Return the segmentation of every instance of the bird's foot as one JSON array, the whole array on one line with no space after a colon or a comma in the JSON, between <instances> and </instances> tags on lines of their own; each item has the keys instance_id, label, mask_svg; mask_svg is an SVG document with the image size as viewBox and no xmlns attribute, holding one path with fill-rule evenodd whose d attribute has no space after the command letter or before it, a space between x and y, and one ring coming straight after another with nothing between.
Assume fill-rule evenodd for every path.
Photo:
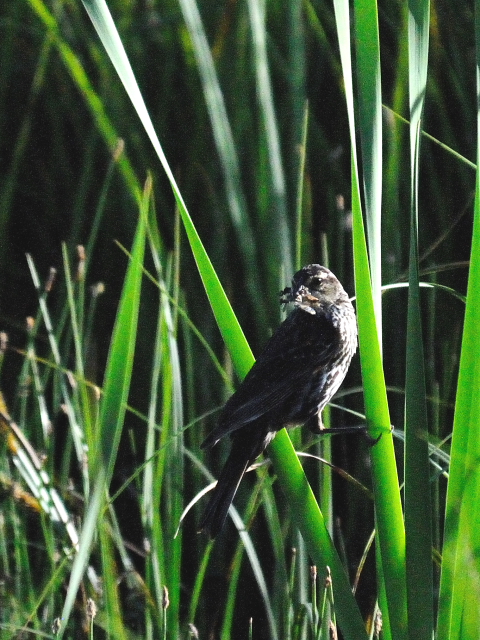
<instances>
[{"instance_id":1,"label":"bird's foot","mask_svg":"<svg viewBox=\"0 0 480 640\"><path fill-rule=\"evenodd\" d=\"M326 435L349 434L361 434L366 438L369 445L373 446L378 443L383 433L380 433L378 437L371 436L366 425L360 425L341 427L326 428L322 425L317 425L309 424L308 426L312 432L322 436Z\"/></svg>"}]
</instances>

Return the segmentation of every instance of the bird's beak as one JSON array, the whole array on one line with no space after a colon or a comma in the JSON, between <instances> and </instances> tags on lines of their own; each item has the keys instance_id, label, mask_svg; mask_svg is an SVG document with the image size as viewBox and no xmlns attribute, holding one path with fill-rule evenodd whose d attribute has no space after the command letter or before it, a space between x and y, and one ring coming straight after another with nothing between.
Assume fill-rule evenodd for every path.
<instances>
[{"instance_id":1,"label":"bird's beak","mask_svg":"<svg viewBox=\"0 0 480 640\"><path fill-rule=\"evenodd\" d=\"M315 315L315 307L319 307L319 299L309 293L308 289L303 286L299 288L299 289L295 297L292 296L295 306L310 314Z\"/></svg>"}]
</instances>

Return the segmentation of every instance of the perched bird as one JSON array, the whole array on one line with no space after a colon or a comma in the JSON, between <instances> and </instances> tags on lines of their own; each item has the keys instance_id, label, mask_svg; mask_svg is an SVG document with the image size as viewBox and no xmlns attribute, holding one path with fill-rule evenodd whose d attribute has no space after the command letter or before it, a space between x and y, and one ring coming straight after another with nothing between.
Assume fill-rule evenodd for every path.
<instances>
[{"instance_id":1,"label":"perched bird","mask_svg":"<svg viewBox=\"0 0 480 640\"><path fill-rule=\"evenodd\" d=\"M304 267L293 276L292 286L281 292L281 303L293 302L295 308L270 338L261 354L237 390L225 404L216 427L202 444L202 448L213 447L223 436L230 435L232 442L231 451L204 513L200 528L213 538L222 528L229 508L244 474L253 461L261 454L280 429L306 424L315 432L321 432L323 428L321 413L343 381L357 347L357 329L354 309L340 282L330 270L316 263Z\"/></svg>"}]
</instances>

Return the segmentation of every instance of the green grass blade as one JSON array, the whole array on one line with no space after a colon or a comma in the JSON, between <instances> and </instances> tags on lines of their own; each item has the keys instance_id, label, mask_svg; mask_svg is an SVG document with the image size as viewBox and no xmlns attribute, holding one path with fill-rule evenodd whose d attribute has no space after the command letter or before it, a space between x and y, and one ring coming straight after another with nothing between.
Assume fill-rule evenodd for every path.
<instances>
[{"instance_id":1,"label":"green grass blade","mask_svg":"<svg viewBox=\"0 0 480 640\"><path fill-rule=\"evenodd\" d=\"M299 153L300 155L299 160L296 205L295 243L295 269L300 269L303 265L303 247L305 239L304 224L304 213L303 209L304 189L304 175L305 171L308 125L309 115L308 102L306 102L304 108L300 148Z\"/></svg>"},{"instance_id":2,"label":"green grass blade","mask_svg":"<svg viewBox=\"0 0 480 640\"><path fill-rule=\"evenodd\" d=\"M359 198L351 204L354 215L354 240L355 274L360 353L367 424L373 435L382 433L380 440L371 450L372 476L375 499L376 525L383 569L381 578L385 583L386 601L381 603L383 615L389 617L388 625L392 630L392 639L404 638L406 634L407 616L406 603L405 562L405 536L397 470L392 436L390 432L390 421L377 327L374 317L374 309L360 201Z\"/></svg>"},{"instance_id":3,"label":"green grass blade","mask_svg":"<svg viewBox=\"0 0 480 640\"><path fill-rule=\"evenodd\" d=\"M152 182L148 179L142 204L141 212L132 250L132 260L129 265L124 284L109 352L103 388L103 396L100 414L100 430L99 437L103 463L107 469L107 479L111 476L121 434L123 419L127 404L134 354L140 299L141 284L143 273L143 262L146 234L146 221Z\"/></svg>"},{"instance_id":4,"label":"green grass blade","mask_svg":"<svg viewBox=\"0 0 480 640\"><path fill-rule=\"evenodd\" d=\"M85 571L90 557L91 545L97 529L98 523L98 517L104 500L106 475L104 466L97 475L86 511L79 543L78 550L75 556L70 574L70 578L61 617L62 622L62 626L57 637L62 638L65 631L76 600L78 589L83 579Z\"/></svg>"},{"instance_id":5,"label":"green grass blade","mask_svg":"<svg viewBox=\"0 0 480 640\"><path fill-rule=\"evenodd\" d=\"M198 7L195 0L180 0L180 6L192 40L196 59L217 150L221 164L225 183L225 189L231 217L241 249L241 257L247 273L247 286L254 297L260 285L258 275L256 249L257 242L254 235L242 186L240 164L222 92L216 71L213 58L207 39ZM259 313L263 312L263 305L259 305Z\"/></svg>"},{"instance_id":6,"label":"green grass blade","mask_svg":"<svg viewBox=\"0 0 480 640\"><path fill-rule=\"evenodd\" d=\"M391 433L385 383L372 291L361 204L356 144L353 85L351 68L349 4L343 0L335 0L334 5L343 71L352 146L352 202L355 278L360 354L367 422L370 432L374 435L382 434L380 441L373 447L371 453L377 534L381 556L382 573L379 578L384 585L386 597L382 598L381 605L383 616L388 617L386 629L391 629L392 638L398 640L407 637L407 614L405 568L405 537L397 471Z\"/></svg>"},{"instance_id":7,"label":"green grass blade","mask_svg":"<svg viewBox=\"0 0 480 640\"><path fill-rule=\"evenodd\" d=\"M65 244L62 244L62 251L69 310L69 316L72 335L74 345L75 361L75 370L79 380L77 389L78 399L81 409L79 412L82 417L84 434L85 432L88 446L91 441L90 439L93 429L90 402L88 392L88 388L85 382L85 374L83 362L84 361L83 324L81 320L84 303L84 298L81 294L80 296L78 286L83 288L84 281L79 282L76 291L74 288L74 280L71 273L67 248Z\"/></svg>"},{"instance_id":8,"label":"green grass blade","mask_svg":"<svg viewBox=\"0 0 480 640\"><path fill-rule=\"evenodd\" d=\"M147 185L132 252L132 258L127 271L111 343L104 381L98 431L98 451L90 451L93 479L93 489L91 498L87 506L85 520L80 538L79 549L75 557L67 593L62 613L62 634L73 608L77 592L90 556L90 550L98 525L98 521L115 462L123 425L130 385L136 336L146 234L146 220L149 203L151 184L150 180Z\"/></svg>"},{"instance_id":9,"label":"green grass blade","mask_svg":"<svg viewBox=\"0 0 480 640\"><path fill-rule=\"evenodd\" d=\"M480 626L478 577L480 573L478 554L479 542L479 512L480 478L478 462L480 455L479 425L480 387L480 344L478 338L478 328L480 324L480 176L477 168L473 231L464 325L452 440L450 470L447 496L437 633L438 638L448 638L452 640L472 640L477 637ZM476 36L477 97L480 85L480 4L477 0L475 4L476 14L475 32ZM480 112L477 98L477 167L480 166Z\"/></svg>"},{"instance_id":10,"label":"green grass blade","mask_svg":"<svg viewBox=\"0 0 480 640\"><path fill-rule=\"evenodd\" d=\"M429 1L409 1L409 68L411 187L410 244L408 304L406 358L405 443L405 512L407 589L409 637L430 640L433 632L433 593L432 532L428 439L424 436L428 432L424 354L420 300L418 259L418 197L421 124L427 76L429 33Z\"/></svg>"},{"instance_id":11,"label":"green grass blade","mask_svg":"<svg viewBox=\"0 0 480 640\"><path fill-rule=\"evenodd\" d=\"M146 462L143 476L142 489L141 516L145 540L149 541L150 551L146 568L146 584L150 591L152 599L155 603L154 611L158 617L165 613L162 606L163 586L166 578L164 546L159 542L161 527L159 523L159 507L163 482L163 459L165 454L159 446L157 425L159 412L162 371L162 365L169 366L165 361L162 329L165 323L164 314L159 311L154 341L152 347L153 353L151 373L147 431L144 457ZM155 615L150 608L146 608L147 625L154 626ZM157 243L152 252L157 252L159 248ZM158 450L158 462L155 454Z\"/></svg>"},{"instance_id":12,"label":"green grass blade","mask_svg":"<svg viewBox=\"0 0 480 640\"><path fill-rule=\"evenodd\" d=\"M115 552L110 535L106 527L100 526L98 532L102 561L103 607L105 614L105 626L117 640L127 640L128 635L122 619L121 604L119 596L119 578Z\"/></svg>"},{"instance_id":13,"label":"green grass blade","mask_svg":"<svg viewBox=\"0 0 480 640\"><path fill-rule=\"evenodd\" d=\"M163 531L164 553L168 560L165 564L166 571L164 581L169 589L170 606L168 611L169 619L169 629L174 637L179 637L180 601L182 581L181 574L182 530L175 536L175 525L180 519L183 508L184 480L183 431L183 413L182 390L179 355L173 316L167 297L162 292L161 301L164 316L161 331L163 339L164 360L160 385L162 389L163 402L161 410L162 424L161 442L168 444L165 450L166 458L163 482L166 490L160 501L164 515L163 519L156 517L154 527Z\"/></svg>"},{"instance_id":14,"label":"green grass blade","mask_svg":"<svg viewBox=\"0 0 480 640\"><path fill-rule=\"evenodd\" d=\"M379 33L378 28L378 14L376 0L355 0L355 42L357 63L359 127L363 168L363 190L365 201L365 212L370 263L370 270L376 318L381 342L382 331L381 278L382 255L381 246L382 163L382 112Z\"/></svg>"}]
</instances>

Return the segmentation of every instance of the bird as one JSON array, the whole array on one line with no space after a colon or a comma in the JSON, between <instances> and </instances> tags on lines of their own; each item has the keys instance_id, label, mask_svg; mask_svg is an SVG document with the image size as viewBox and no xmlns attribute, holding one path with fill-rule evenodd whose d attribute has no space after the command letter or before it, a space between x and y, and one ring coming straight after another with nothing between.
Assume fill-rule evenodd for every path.
<instances>
[{"instance_id":1,"label":"bird","mask_svg":"<svg viewBox=\"0 0 480 640\"><path fill-rule=\"evenodd\" d=\"M208 533L213 540L222 528L230 506L246 471L282 428L306 425L316 433L323 433L322 411L336 392L344 379L357 348L357 327L354 307L337 277L327 268L318 264L308 264L301 269L292 277L292 286L280 291L280 304L293 303L294 308L270 338L254 364L236 391L225 404L214 429L201 444L202 449L213 447L228 434L231 439L231 450L200 522L199 530Z\"/></svg>"}]
</instances>

